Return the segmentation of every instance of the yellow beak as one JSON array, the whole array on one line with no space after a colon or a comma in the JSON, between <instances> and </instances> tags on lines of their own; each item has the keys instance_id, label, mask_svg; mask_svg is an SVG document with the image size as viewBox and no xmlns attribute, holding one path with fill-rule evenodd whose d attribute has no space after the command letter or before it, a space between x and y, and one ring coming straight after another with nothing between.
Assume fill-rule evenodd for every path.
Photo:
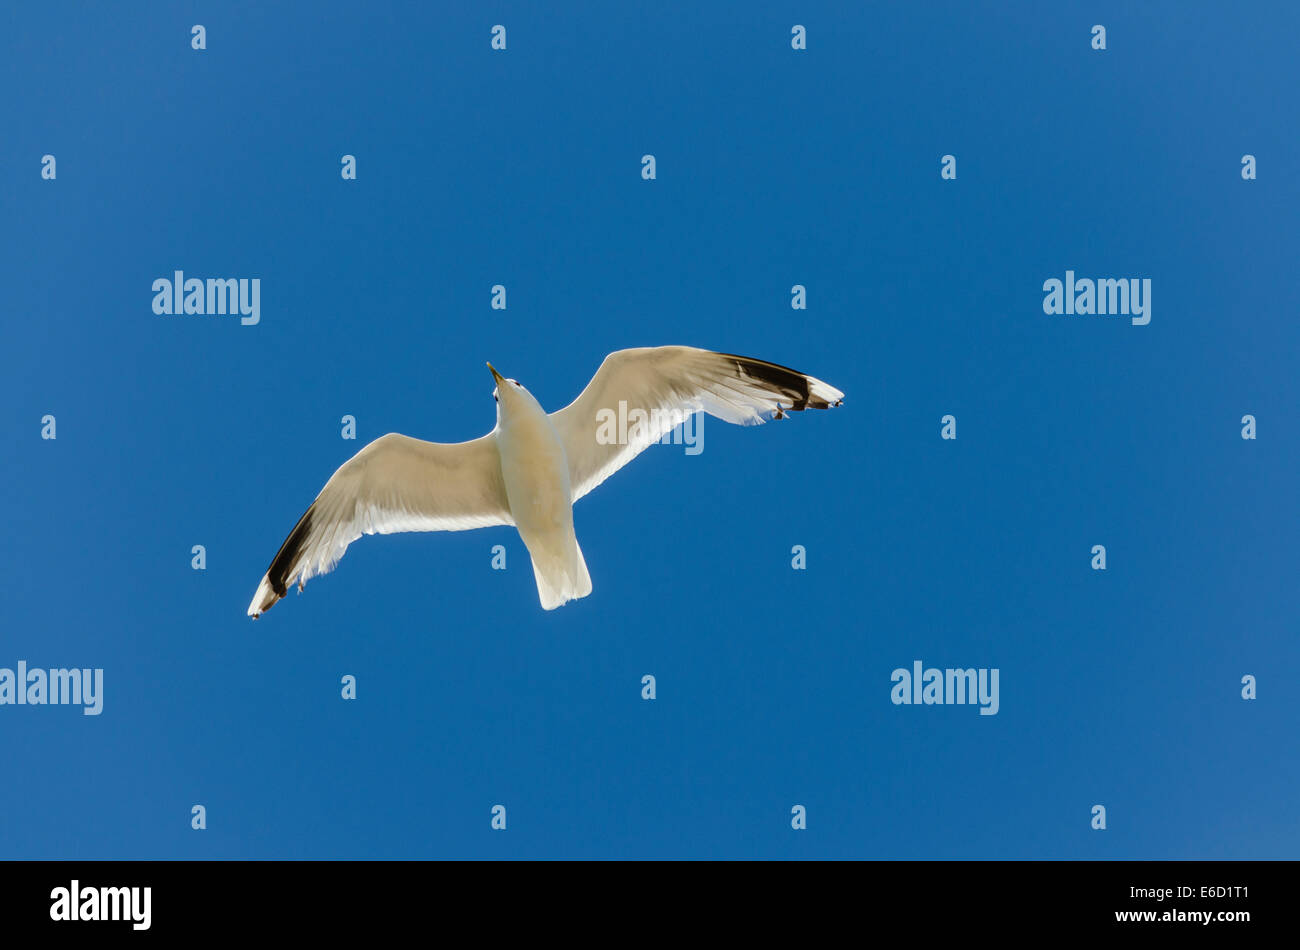
<instances>
[{"instance_id":1,"label":"yellow beak","mask_svg":"<svg viewBox=\"0 0 1300 950\"><path fill-rule=\"evenodd\" d=\"M504 382L504 378L497 372L490 362L485 365L487 365L498 385Z\"/></svg>"}]
</instances>

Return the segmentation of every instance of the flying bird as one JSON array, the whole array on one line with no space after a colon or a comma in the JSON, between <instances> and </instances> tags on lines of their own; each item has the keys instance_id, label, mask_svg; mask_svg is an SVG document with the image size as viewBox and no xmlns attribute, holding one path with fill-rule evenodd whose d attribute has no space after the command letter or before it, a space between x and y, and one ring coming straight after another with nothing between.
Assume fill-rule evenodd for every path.
<instances>
[{"instance_id":1,"label":"flying bird","mask_svg":"<svg viewBox=\"0 0 1300 950\"><path fill-rule=\"evenodd\" d=\"M623 349L609 354L582 393L566 408L549 414L523 385L488 366L496 382L497 423L487 435L467 442L442 445L391 432L366 445L333 474L276 553L247 610L254 620L285 596L289 586L331 571L351 543L363 534L462 530L501 525L515 525L530 554L541 606L548 611L591 593L592 583L574 529L572 505L693 413L700 410L733 424L756 425L792 412L841 406L844 393L816 378L771 362L684 346ZM614 418L633 424L612 425Z\"/></svg>"}]
</instances>

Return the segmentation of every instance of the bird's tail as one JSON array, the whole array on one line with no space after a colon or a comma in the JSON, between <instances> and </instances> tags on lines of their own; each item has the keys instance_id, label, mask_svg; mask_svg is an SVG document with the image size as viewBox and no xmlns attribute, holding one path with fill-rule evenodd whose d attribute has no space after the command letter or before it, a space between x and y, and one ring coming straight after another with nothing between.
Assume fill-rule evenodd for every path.
<instances>
[{"instance_id":1,"label":"bird's tail","mask_svg":"<svg viewBox=\"0 0 1300 950\"><path fill-rule=\"evenodd\" d=\"M571 550L558 557L550 556L546 551L530 552L541 605L545 610L553 610L572 600L588 596L592 590L592 582L580 547L574 538Z\"/></svg>"}]
</instances>

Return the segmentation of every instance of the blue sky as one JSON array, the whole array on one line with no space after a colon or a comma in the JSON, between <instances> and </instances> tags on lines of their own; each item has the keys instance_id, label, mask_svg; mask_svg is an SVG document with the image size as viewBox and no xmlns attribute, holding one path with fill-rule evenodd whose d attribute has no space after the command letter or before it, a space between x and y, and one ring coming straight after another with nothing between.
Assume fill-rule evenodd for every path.
<instances>
[{"instance_id":1,"label":"blue sky","mask_svg":"<svg viewBox=\"0 0 1300 950\"><path fill-rule=\"evenodd\" d=\"M104 668L104 710L0 705L0 856L25 858L642 857L1295 858L1300 837L1296 812L1298 439L1296 8L1291 4L1021 4L661 4L635 14L596 3L471 5L29 4L0 13L4 323L0 368L5 601L0 666ZM749 430L707 419L702 454L656 445L574 509L595 592L553 613L541 611L525 549L513 529L361 538L333 572L252 624L243 611L277 547L332 471L367 441L391 430L446 443L482 435L495 419L487 359L555 410L575 397L609 350L669 342L752 355L807 370L846 392L844 408ZM262 320L153 314L151 283L180 269L190 276L260 278ZM891 672L913 664L1000 669L1000 710L891 704ZM1043 314L1043 281L1077 275L1152 280L1152 321ZM508 310L489 309L492 285L507 287ZM790 49L794 23L808 27L808 50ZM1241 155L1257 156L1258 180L1241 179ZM807 286L807 311L790 309L792 285ZM1090 569L1092 545L1107 546L1107 570ZM206 26L207 50L190 49L191 25ZM357 676L358 699L340 698L342 675ZM1107 50L1090 49L1094 23L1107 26ZM507 830L489 828L494 804L507 806ZM358 441L339 437L344 414L356 416ZM340 178L342 155L356 155L358 179ZM494 544L507 548L507 571L490 570ZM958 439L940 439L940 417L952 413ZM942 155L956 156L957 179L940 179ZM642 675L657 677L657 699L641 700ZM1256 416L1258 439L1241 439L1242 415ZM791 806L806 806L807 830L791 829ZM1094 804L1107 807L1106 831L1089 827ZM207 830L190 828L192 805L207 808ZM1258 677L1258 699L1240 697L1245 674ZM640 178L645 153L656 155L657 180ZM500 22L508 49L488 47Z\"/></svg>"}]
</instances>

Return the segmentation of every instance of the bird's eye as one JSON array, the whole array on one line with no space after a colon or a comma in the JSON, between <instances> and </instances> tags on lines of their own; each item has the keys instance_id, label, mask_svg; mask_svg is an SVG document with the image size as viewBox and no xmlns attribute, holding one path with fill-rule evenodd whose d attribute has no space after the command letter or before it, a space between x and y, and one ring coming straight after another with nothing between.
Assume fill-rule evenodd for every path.
<instances>
[{"instance_id":1,"label":"bird's eye","mask_svg":"<svg viewBox=\"0 0 1300 950\"><path fill-rule=\"evenodd\" d=\"M495 401L499 401L498 391L495 387L492 394Z\"/></svg>"}]
</instances>

